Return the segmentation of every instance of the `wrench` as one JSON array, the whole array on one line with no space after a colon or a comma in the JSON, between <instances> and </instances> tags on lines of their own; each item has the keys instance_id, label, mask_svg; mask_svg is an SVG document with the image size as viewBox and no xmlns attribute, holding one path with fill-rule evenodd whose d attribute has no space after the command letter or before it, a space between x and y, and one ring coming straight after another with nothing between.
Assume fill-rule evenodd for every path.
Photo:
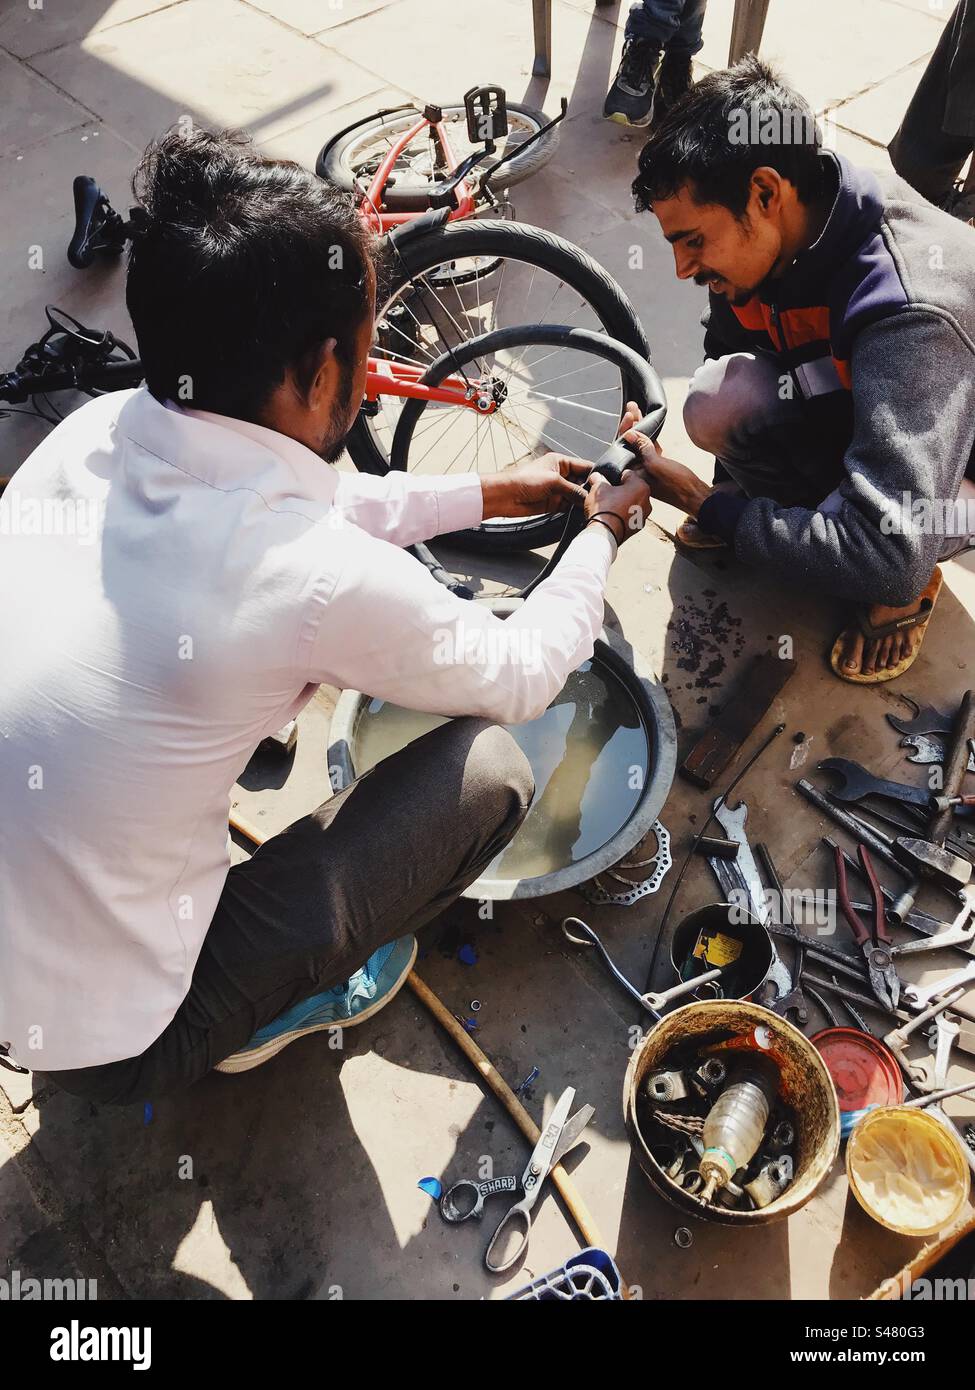
<instances>
[{"instance_id":1,"label":"wrench","mask_svg":"<svg viewBox=\"0 0 975 1390\"><path fill-rule=\"evenodd\" d=\"M668 1004L675 999L694 992L702 986L718 979L726 967L713 969L692 979L660 992L648 992L642 996L643 1001L649 1009L658 1012L662 1012Z\"/></svg>"},{"instance_id":2,"label":"wrench","mask_svg":"<svg viewBox=\"0 0 975 1390\"><path fill-rule=\"evenodd\" d=\"M759 873L744 830L748 814L747 805L742 801L733 809L719 798L714 803L715 818L724 830L727 837L740 845L737 859L732 863L739 870L748 894L751 910L758 921L766 925L772 916Z\"/></svg>"},{"instance_id":3,"label":"wrench","mask_svg":"<svg viewBox=\"0 0 975 1390\"><path fill-rule=\"evenodd\" d=\"M931 1093L945 1089L951 1048L960 1030L959 1024L948 1016L944 1011L936 1015L937 1039L934 1057L927 1057L908 1065L914 1087L923 1093Z\"/></svg>"},{"instance_id":4,"label":"wrench","mask_svg":"<svg viewBox=\"0 0 975 1390\"><path fill-rule=\"evenodd\" d=\"M975 938L975 917L972 906L966 903L952 924L942 931L930 937L920 939L904 944L893 946L891 954L896 958L919 954L949 946L967 947ZM970 918L968 925L964 925L966 917Z\"/></svg>"},{"instance_id":5,"label":"wrench","mask_svg":"<svg viewBox=\"0 0 975 1390\"><path fill-rule=\"evenodd\" d=\"M873 775L859 763L843 758L831 757L818 762L818 769L835 775L839 780L839 786L832 789L830 795L836 800L843 802L856 802L869 795L876 795L930 809L931 793L929 789L880 778Z\"/></svg>"},{"instance_id":6,"label":"wrench","mask_svg":"<svg viewBox=\"0 0 975 1390\"><path fill-rule=\"evenodd\" d=\"M942 994L958 985L965 984L975 978L975 958L967 966L946 978L927 986L905 985L902 992L912 1007L924 1008L928 1004L938 995Z\"/></svg>"},{"instance_id":7,"label":"wrench","mask_svg":"<svg viewBox=\"0 0 975 1390\"><path fill-rule=\"evenodd\" d=\"M931 738L923 734L911 734L901 740L901 747L915 749L913 753L907 755L907 760L912 763L924 765L931 764L943 764L945 751L943 743L936 739ZM975 752L969 754L967 769L969 773L975 772Z\"/></svg>"},{"instance_id":8,"label":"wrench","mask_svg":"<svg viewBox=\"0 0 975 1390\"><path fill-rule=\"evenodd\" d=\"M923 706L906 695L900 695L901 699L914 709L914 715L908 720L887 712L886 719L896 731L906 735L939 733L950 734L954 724L954 715L946 714L929 705Z\"/></svg>"}]
</instances>

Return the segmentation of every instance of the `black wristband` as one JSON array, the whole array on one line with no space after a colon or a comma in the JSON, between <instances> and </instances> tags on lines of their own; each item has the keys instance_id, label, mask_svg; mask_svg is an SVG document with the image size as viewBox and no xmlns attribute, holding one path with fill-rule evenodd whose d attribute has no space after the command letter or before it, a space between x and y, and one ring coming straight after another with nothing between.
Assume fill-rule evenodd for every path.
<instances>
[{"instance_id":1,"label":"black wristband","mask_svg":"<svg viewBox=\"0 0 975 1390\"><path fill-rule=\"evenodd\" d=\"M594 522L603 526L609 531L614 540L615 545L619 548L622 543L617 537L614 528L600 516L593 516L588 519L587 524Z\"/></svg>"},{"instance_id":2,"label":"black wristband","mask_svg":"<svg viewBox=\"0 0 975 1390\"><path fill-rule=\"evenodd\" d=\"M610 525L609 528L613 534L619 546L625 537L627 527L625 521L617 513L607 510L592 514L587 520L596 520L606 516L610 516L624 527L624 535L622 539L616 537L615 531ZM602 524L607 525L604 521Z\"/></svg>"}]
</instances>

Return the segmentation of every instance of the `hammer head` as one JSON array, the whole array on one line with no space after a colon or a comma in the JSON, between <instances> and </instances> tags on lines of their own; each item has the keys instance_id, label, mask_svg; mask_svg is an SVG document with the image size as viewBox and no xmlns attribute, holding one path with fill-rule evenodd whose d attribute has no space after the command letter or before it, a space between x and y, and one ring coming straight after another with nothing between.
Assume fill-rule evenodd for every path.
<instances>
[{"instance_id":1,"label":"hammer head","mask_svg":"<svg viewBox=\"0 0 975 1390\"><path fill-rule=\"evenodd\" d=\"M972 879L973 867L971 862L929 841L913 837L898 837L894 844L894 853L901 862L921 875L953 891L965 887Z\"/></svg>"}]
</instances>

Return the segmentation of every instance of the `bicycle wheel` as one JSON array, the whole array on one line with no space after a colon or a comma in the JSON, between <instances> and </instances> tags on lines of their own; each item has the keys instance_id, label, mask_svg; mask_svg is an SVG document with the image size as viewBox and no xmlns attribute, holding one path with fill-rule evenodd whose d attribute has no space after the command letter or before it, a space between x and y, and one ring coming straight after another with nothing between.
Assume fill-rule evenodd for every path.
<instances>
[{"instance_id":1,"label":"bicycle wheel","mask_svg":"<svg viewBox=\"0 0 975 1390\"><path fill-rule=\"evenodd\" d=\"M432 471L450 473L449 460L465 452L476 457L489 446L493 457L509 452L512 463L550 449L568 453L563 440L581 428L594 440L594 429L602 429L602 451L614 441L624 396L634 400L643 415L652 410L657 418L656 435L665 415L664 391L654 371L637 353L601 334L562 325L536 324L504 328L478 337L442 355L424 374L423 383L435 387L448 378L462 377L474 390L474 399L491 404L491 413L415 398L405 401L392 443L391 458L394 467L405 468L423 464L433 455ZM538 518L500 519L487 523L497 548L521 548L527 530L537 529ZM541 518L560 536L565 527L564 513ZM472 534L468 532L439 539L455 542ZM572 416L582 414L586 423L580 428ZM560 403L570 407L564 413L555 409ZM606 408L607 392L614 403Z\"/></svg>"},{"instance_id":2,"label":"bicycle wheel","mask_svg":"<svg viewBox=\"0 0 975 1390\"><path fill-rule=\"evenodd\" d=\"M427 369L445 353L498 328L530 323L553 323L601 331L650 360L649 345L633 306L613 277L577 246L537 227L501 221L457 222L403 241L391 251L386 285L377 308L379 355ZM389 454L403 402L395 397L380 397L375 414L360 413L346 444L350 456L358 470L383 475L394 465ZM471 550L501 552L548 544L558 536L559 521L539 516L515 527L495 521L463 533L463 544ZM593 459L606 444L603 416L600 429L590 434L565 432L566 450ZM629 377L619 405L631 398L637 382ZM495 461L486 455L479 460L482 470L491 470ZM498 458L498 468L510 462L510 453Z\"/></svg>"},{"instance_id":3,"label":"bicycle wheel","mask_svg":"<svg viewBox=\"0 0 975 1390\"><path fill-rule=\"evenodd\" d=\"M316 174L343 191L363 194L393 144L421 117L422 111L414 107L385 112L333 136L320 151L316 163ZM390 212L422 211L430 207L430 197L444 181L444 171L438 166L439 146L426 129L408 145L397 160L383 193L383 208ZM523 155L514 155L498 174L499 188L514 186L541 168L553 156L559 141L558 125L539 137ZM544 113L518 103L507 103L509 134L483 167L523 144L548 122ZM483 151L483 143L472 144L467 135L466 114L463 104L452 104L442 108L443 120L453 155L458 163L475 151Z\"/></svg>"}]
</instances>

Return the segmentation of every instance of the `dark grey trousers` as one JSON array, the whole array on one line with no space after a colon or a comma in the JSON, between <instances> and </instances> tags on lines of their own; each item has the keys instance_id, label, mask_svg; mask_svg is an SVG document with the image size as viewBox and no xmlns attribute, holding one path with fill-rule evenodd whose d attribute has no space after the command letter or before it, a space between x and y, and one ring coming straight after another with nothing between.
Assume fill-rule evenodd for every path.
<instances>
[{"instance_id":1,"label":"dark grey trousers","mask_svg":"<svg viewBox=\"0 0 975 1390\"><path fill-rule=\"evenodd\" d=\"M381 763L258 849L250 860L231 868L200 954L189 992L169 1026L141 1056L93 1067L46 1073L62 1090L106 1105L154 1100L195 1082L294 1004L348 978L381 945L420 928L455 900L512 838L525 816L535 789L528 762L507 730L488 721L466 718L444 724Z\"/></svg>"},{"instance_id":2,"label":"dark grey trousers","mask_svg":"<svg viewBox=\"0 0 975 1390\"><path fill-rule=\"evenodd\" d=\"M944 206L963 165L975 146L975 0L959 0L921 79L900 126L888 148L894 169L921 194L939 206Z\"/></svg>"}]
</instances>

